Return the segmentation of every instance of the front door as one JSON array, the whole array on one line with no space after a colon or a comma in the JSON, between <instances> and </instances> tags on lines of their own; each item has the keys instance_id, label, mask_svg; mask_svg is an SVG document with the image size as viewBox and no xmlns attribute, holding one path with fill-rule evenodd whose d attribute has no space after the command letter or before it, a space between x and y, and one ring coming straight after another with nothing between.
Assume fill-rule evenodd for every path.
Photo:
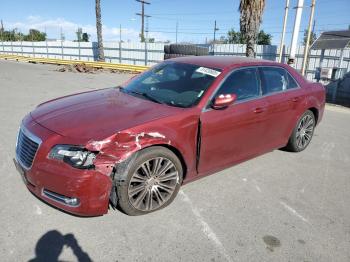
<instances>
[{"instance_id":1,"label":"front door","mask_svg":"<svg viewBox=\"0 0 350 262\"><path fill-rule=\"evenodd\" d=\"M206 109L201 116L201 144L199 164L199 173L205 173L220 169L232 164L243 160L257 154L261 151L264 144L264 130L266 127L266 109L268 105L264 98L261 95L260 83L257 68L250 67L243 69L235 70L223 82L215 96L222 94L237 94L237 100L230 106L222 110Z\"/></svg>"}]
</instances>

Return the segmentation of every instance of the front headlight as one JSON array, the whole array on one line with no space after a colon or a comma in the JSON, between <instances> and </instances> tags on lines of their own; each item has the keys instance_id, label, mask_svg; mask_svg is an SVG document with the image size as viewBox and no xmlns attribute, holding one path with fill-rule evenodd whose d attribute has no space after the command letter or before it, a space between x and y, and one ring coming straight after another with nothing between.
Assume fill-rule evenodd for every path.
<instances>
[{"instance_id":1,"label":"front headlight","mask_svg":"<svg viewBox=\"0 0 350 262\"><path fill-rule=\"evenodd\" d=\"M93 167L93 160L95 159L96 155L96 154L85 149L81 147L69 145L55 145L51 150L49 156L49 158L60 160L61 160L69 164L74 167L79 168L88 168Z\"/></svg>"}]
</instances>

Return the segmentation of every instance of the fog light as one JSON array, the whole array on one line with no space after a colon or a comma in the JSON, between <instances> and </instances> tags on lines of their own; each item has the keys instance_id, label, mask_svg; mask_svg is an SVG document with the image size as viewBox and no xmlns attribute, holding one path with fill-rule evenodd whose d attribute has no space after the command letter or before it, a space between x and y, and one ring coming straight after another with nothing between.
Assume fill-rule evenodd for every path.
<instances>
[{"instance_id":1,"label":"fog light","mask_svg":"<svg viewBox=\"0 0 350 262\"><path fill-rule=\"evenodd\" d=\"M46 189L43 189L42 194L51 199L52 200L59 202L72 207L76 207L79 206L80 202L79 198L72 197L74 198L69 197L53 192Z\"/></svg>"},{"instance_id":2,"label":"fog light","mask_svg":"<svg viewBox=\"0 0 350 262\"><path fill-rule=\"evenodd\" d=\"M75 206L79 205L79 201L80 202L78 198L66 198L65 201L66 204L71 206Z\"/></svg>"}]
</instances>

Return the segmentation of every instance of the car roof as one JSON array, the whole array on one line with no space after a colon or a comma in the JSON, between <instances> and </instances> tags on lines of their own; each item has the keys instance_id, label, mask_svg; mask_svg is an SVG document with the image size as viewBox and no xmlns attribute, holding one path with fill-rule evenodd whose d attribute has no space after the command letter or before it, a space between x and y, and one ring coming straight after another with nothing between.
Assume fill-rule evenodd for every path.
<instances>
[{"instance_id":1,"label":"car roof","mask_svg":"<svg viewBox=\"0 0 350 262\"><path fill-rule=\"evenodd\" d=\"M228 68L235 65L279 65L279 63L273 61L253 58L233 56L188 56L184 57L180 57L172 59L171 60L173 61L185 63L198 65L201 66L222 69Z\"/></svg>"}]
</instances>

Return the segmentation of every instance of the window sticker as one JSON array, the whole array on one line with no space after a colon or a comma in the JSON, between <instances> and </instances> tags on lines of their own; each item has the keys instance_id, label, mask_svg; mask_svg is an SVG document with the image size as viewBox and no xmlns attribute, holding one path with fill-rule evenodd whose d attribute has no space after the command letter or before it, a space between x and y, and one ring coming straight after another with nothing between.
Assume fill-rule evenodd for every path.
<instances>
[{"instance_id":1,"label":"window sticker","mask_svg":"<svg viewBox=\"0 0 350 262\"><path fill-rule=\"evenodd\" d=\"M196 72L197 72L208 75L215 77L219 76L221 72L216 70L204 67L201 67L197 69Z\"/></svg>"}]
</instances>

